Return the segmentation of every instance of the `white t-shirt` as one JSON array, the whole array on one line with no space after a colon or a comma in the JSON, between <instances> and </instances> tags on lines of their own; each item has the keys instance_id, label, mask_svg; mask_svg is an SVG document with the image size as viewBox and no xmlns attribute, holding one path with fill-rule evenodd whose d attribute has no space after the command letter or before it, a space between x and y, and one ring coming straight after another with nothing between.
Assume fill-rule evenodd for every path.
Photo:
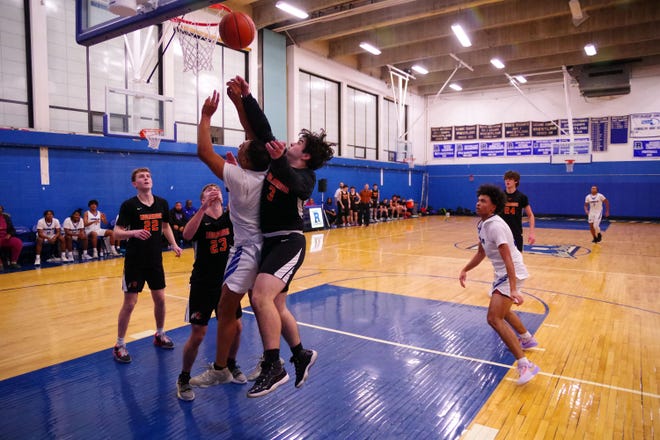
<instances>
[{"instance_id":1,"label":"white t-shirt","mask_svg":"<svg viewBox=\"0 0 660 440\"><path fill-rule=\"evenodd\" d=\"M73 222L70 217L69 217L64 220L63 227L66 230L70 230L73 234L73 239L76 240L79 232L85 229L84 225L84 221L81 217L77 223L73 223Z\"/></svg>"},{"instance_id":2,"label":"white t-shirt","mask_svg":"<svg viewBox=\"0 0 660 440\"><path fill-rule=\"evenodd\" d=\"M96 214L93 214L89 209L86 213L88 222L97 221L84 228L87 235L91 234L90 233L94 231L98 232L101 231L102 214L100 210L97 210Z\"/></svg>"},{"instance_id":3,"label":"white t-shirt","mask_svg":"<svg viewBox=\"0 0 660 440\"><path fill-rule=\"evenodd\" d=\"M263 240L259 222L260 206L260 201L263 183L267 171L257 171L245 170L236 165L225 163L223 174L223 180L229 191L229 214L234 230L234 240L235 246L241 246L249 244L261 244Z\"/></svg>"},{"instance_id":4,"label":"white t-shirt","mask_svg":"<svg viewBox=\"0 0 660 440\"><path fill-rule=\"evenodd\" d=\"M603 194L599 193L593 196L590 192L585 199L585 203L589 203L589 214L597 215L601 213L603 208L603 201L607 199Z\"/></svg>"},{"instance_id":5,"label":"white t-shirt","mask_svg":"<svg viewBox=\"0 0 660 440\"><path fill-rule=\"evenodd\" d=\"M507 243L511 254L517 278L522 280L530 277L524 264L522 255L516 247L511 230L504 220L499 215L494 215L485 220L479 222L477 226L479 238L480 242L492 264L495 272L495 278L497 279L507 275L506 267L499 251L499 244Z\"/></svg>"},{"instance_id":6,"label":"white t-shirt","mask_svg":"<svg viewBox=\"0 0 660 440\"><path fill-rule=\"evenodd\" d=\"M45 217L38 220L37 226L37 230L42 230L46 237L50 238L56 235L56 230L61 228L59 220L55 218L53 218L51 223L46 223ZM38 238L38 232L37 235Z\"/></svg>"}]
</instances>

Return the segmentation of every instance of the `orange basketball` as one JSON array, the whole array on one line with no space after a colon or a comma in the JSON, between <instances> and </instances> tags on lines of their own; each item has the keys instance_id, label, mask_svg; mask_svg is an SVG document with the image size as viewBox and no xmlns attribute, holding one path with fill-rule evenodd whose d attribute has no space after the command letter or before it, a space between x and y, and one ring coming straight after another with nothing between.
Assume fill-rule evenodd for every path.
<instances>
[{"instance_id":1,"label":"orange basketball","mask_svg":"<svg viewBox=\"0 0 660 440\"><path fill-rule=\"evenodd\" d=\"M219 27L220 36L224 44L233 49L240 50L249 46L253 41L256 34L256 27L251 17L244 13L240 12L230 12L222 17Z\"/></svg>"}]
</instances>

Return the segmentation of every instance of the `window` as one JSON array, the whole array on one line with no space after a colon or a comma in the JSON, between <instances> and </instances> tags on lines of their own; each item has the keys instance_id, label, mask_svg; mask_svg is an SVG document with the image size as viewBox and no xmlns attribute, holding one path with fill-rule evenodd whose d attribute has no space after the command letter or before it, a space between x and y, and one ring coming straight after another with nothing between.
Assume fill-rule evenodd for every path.
<instances>
[{"instance_id":1,"label":"window","mask_svg":"<svg viewBox=\"0 0 660 440\"><path fill-rule=\"evenodd\" d=\"M347 125L346 129L347 137L346 144L348 148L346 156L350 157L374 160L378 159L377 151L378 145L377 139L378 125L377 96L348 86L347 93Z\"/></svg>"},{"instance_id":2,"label":"window","mask_svg":"<svg viewBox=\"0 0 660 440\"><path fill-rule=\"evenodd\" d=\"M2 53L2 60L0 64L0 106L0 126L18 127L25 128L29 126L28 87L26 59L26 41L23 2L4 2L2 13L0 17L0 53Z\"/></svg>"},{"instance_id":3,"label":"window","mask_svg":"<svg viewBox=\"0 0 660 440\"><path fill-rule=\"evenodd\" d=\"M342 153L339 150L340 141L339 136L339 119L340 115L339 100L339 83L332 81L301 71L299 74L299 79L298 118L300 122L300 126L297 130L308 129L315 132L325 129L326 133L326 140L337 145L336 152L337 157Z\"/></svg>"},{"instance_id":4,"label":"window","mask_svg":"<svg viewBox=\"0 0 660 440\"><path fill-rule=\"evenodd\" d=\"M384 115L383 118L382 137L383 143L381 151L388 161L402 160L402 152L407 158L408 150L408 146L406 142L398 142L398 136L408 131L407 122L408 106L404 105L404 111L402 117L402 128L403 132L399 134L398 113L397 104L393 101L385 98L383 108ZM408 139L407 134L403 139Z\"/></svg>"}]
</instances>

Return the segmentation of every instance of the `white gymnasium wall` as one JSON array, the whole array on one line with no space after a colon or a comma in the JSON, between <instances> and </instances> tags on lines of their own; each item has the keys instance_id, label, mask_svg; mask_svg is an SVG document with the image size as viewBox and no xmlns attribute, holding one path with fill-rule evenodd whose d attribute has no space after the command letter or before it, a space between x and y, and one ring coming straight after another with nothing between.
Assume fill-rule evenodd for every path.
<instances>
[{"instance_id":1,"label":"white gymnasium wall","mask_svg":"<svg viewBox=\"0 0 660 440\"><path fill-rule=\"evenodd\" d=\"M425 135L426 153L431 164L471 164L506 163L511 162L512 158L475 158L433 159L432 152L433 144L430 140L430 127L479 124L493 124L503 122L528 121L543 121L558 119L567 119L567 110L563 87L563 83L536 85L530 84L521 86L525 98L513 87L481 92L468 93L462 92L444 92L429 108L429 119ZM569 88L569 101L573 118L616 116L622 116L634 113L660 112L660 69L649 71L631 79L631 94L600 98L586 98L580 95L578 84L571 84ZM594 153L593 162L626 161L633 160L632 139L626 144L609 144L607 151ZM548 157L514 158L515 162L529 163L548 162Z\"/></svg>"},{"instance_id":2,"label":"white gymnasium wall","mask_svg":"<svg viewBox=\"0 0 660 440\"><path fill-rule=\"evenodd\" d=\"M288 139L295 139L302 127L297 113L298 81L298 72L302 70L340 83L340 99L343 106L347 103L346 92L347 87L351 86L379 96L379 118L383 119L383 97L392 98L392 90L385 81L364 74L338 63L301 48L292 45L287 47L288 106L290 110L288 122ZM408 113L409 127L422 114L421 120L410 130L410 137L413 143L414 156L418 158L423 157L427 144L423 136L427 123L425 113L425 100L410 93L408 100L409 109ZM340 124L341 136L342 140L346 139L346 128L348 124L346 111L342 111ZM379 146L384 145L382 125L379 131ZM346 145L342 145L342 151L347 151Z\"/></svg>"}]
</instances>

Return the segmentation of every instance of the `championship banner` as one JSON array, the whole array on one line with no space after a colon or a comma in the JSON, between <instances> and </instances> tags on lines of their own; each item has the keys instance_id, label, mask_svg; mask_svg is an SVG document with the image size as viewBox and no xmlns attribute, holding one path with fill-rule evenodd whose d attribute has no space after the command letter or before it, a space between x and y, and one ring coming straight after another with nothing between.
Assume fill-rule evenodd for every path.
<instances>
[{"instance_id":1,"label":"championship banner","mask_svg":"<svg viewBox=\"0 0 660 440\"><path fill-rule=\"evenodd\" d=\"M639 138L660 137L660 113L643 113L639 114L630 114L630 137L635 138Z\"/></svg>"}]
</instances>

